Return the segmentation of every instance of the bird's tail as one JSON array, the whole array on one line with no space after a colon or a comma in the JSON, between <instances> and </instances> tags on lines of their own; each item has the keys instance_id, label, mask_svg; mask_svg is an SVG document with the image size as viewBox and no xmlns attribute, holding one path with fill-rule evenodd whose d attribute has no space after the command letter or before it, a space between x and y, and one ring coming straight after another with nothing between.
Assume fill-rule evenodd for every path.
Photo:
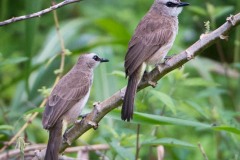
<instances>
[{"instance_id":1,"label":"bird's tail","mask_svg":"<svg viewBox=\"0 0 240 160\"><path fill-rule=\"evenodd\" d=\"M59 150L62 140L62 121L58 120L60 121L57 121L55 125L51 128L49 130L49 138L46 152L45 157L45 159L43 160L58 160L58 156Z\"/></svg>"},{"instance_id":2,"label":"bird's tail","mask_svg":"<svg viewBox=\"0 0 240 160\"><path fill-rule=\"evenodd\" d=\"M137 73L133 73L133 74L129 76L128 83L125 94L124 99L124 101L122 107L121 116L122 120L126 121L124 120L130 121L132 119L133 115L134 102L135 96L136 93L139 80L139 75Z\"/></svg>"}]
</instances>

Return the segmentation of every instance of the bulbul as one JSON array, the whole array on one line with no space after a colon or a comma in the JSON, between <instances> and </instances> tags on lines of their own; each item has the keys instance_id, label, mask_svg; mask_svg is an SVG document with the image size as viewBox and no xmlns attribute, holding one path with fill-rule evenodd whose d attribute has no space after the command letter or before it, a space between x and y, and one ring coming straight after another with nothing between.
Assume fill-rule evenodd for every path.
<instances>
[{"instance_id":1,"label":"bulbul","mask_svg":"<svg viewBox=\"0 0 240 160\"><path fill-rule=\"evenodd\" d=\"M89 54L84 54L79 57L77 63L73 67L66 75L62 77L58 83L54 88L51 93L46 103L46 107L44 113L43 112L42 124L45 129L49 130L49 138L45 158L45 160L58 160L58 154L60 145L62 141L62 130L67 124L75 122L80 114L87 101L88 100L93 79L93 72L94 68L98 66L102 62L108 62L108 59L99 58L94 52Z\"/></svg>"},{"instance_id":2,"label":"bulbul","mask_svg":"<svg viewBox=\"0 0 240 160\"><path fill-rule=\"evenodd\" d=\"M146 69L146 65L155 65L161 62L165 57L172 46L178 31L178 16L181 12L183 7L190 4L179 0L155 0L153 4L147 14L143 18L135 30L135 32L130 41L128 45L128 50L125 57L125 72L128 79L128 83L125 94L122 109L121 116L122 120L131 121L133 114L134 100L137 89L137 86L141 79L145 69Z\"/></svg>"}]
</instances>

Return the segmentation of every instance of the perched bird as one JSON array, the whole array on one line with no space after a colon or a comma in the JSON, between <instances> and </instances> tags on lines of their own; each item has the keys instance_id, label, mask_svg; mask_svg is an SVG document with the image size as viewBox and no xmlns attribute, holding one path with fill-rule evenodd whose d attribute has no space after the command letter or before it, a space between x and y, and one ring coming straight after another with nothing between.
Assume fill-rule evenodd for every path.
<instances>
[{"instance_id":1,"label":"perched bird","mask_svg":"<svg viewBox=\"0 0 240 160\"><path fill-rule=\"evenodd\" d=\"M129 77L127 86L124 98L121 115L122 120L130 121L133 117L133 113L134 101L138 83L139 83L146 68L146 65L156 65L162 61L165 57L172 46L178 31L178 16L183 9L181 8L190 4L179 0L155 0L153 4L148 12L143 18L135 30L135 32L130 41L128 46L128 50L125 57L125 74Z\"/></svg>"},{"instance_id":2,"label":"perched bird","mask_svg":"<svg viewBox=\"0 0 240 160\"><path fill-rule=\"evenodd\" d=\"M49 138L45 158L45 160L58 160L58 154L60 145L62 141L62 137L63 129L68 124L75 122L80 114L87 101L88 100L93 79L93 69L98 66L102 62L108 62L108 59L99 58L94 52L89 54L84 54L79 57L77 62L69 72L64 76L60 80L54 88L51 93L46 103L46 107L44 113L43 112L42 124L45 129L49 130Z\"/></svg>"}]
</instances>

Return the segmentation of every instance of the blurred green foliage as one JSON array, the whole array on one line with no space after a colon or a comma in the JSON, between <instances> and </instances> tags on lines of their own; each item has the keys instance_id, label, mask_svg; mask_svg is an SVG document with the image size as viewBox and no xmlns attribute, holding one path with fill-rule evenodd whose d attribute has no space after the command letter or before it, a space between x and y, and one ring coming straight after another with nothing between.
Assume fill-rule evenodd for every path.
<instances>
[{"instance_id":1,"label":"blurred green foliage","mask_svg":"<svg viewBox=\"0 0 240 160\"><path fill-rule=\"evenodd\" d=\"M239 74L240 66L240 31L239 27L230 33L228 41L219 41L205 51L202 56L196 58L181 68L172 72L159 81L155 90L149 87L138 93L135 108L136 113L133 123L127 123L120 120L120 109L116 109L102 120L97 131L87 133L76 141L75 145L107 143L112 148L105 153L110 159L133 159L135 155L137 124L140 124L140 159L157 159L156 146L165 145L165 160L199 160L204 158L197 144L201 143L209 159L230 160L240 160L240 85L240 78ZM1 142L8 141L26 121L30 110L35 109L44 98L38 90L50 88L53 84L55 77L54 71L59 68L60 60L60 44L57 36L52 13L37 18L19 22L0 27L0 138ZM110 63L102 65L96 70L94 82L87 108L91 109L93 102L103 100L126 85L127 81L124 76L123 62L129 40L142 16L147 12L152 2L147 0L128 0L124 1L108 0L88 0L66 6L57 10L59 17L61 31L66 47L73 53L66 57L66 66L64 72L68 71L73 65L81 53L88 52L96 52L102 56L110 59ZM234 0L207 0L189 1L192 5L185 8L179 18L179 33L170 54L178 53L200 38L201 34L215 29L226 21L227 17L240 11L240 0ZM0 0L0 21L16 16L32 13L51 6L51 1L37 0L33 1L25 0L12 3L6 0ZM41 127L41 116L40 114L24 132L25 141L33 143L47 143L47 132ZM90 159L96 159L98 155L93 152ZM208 26L203 25L209 20Z\"/></svg>"}]
</instances>

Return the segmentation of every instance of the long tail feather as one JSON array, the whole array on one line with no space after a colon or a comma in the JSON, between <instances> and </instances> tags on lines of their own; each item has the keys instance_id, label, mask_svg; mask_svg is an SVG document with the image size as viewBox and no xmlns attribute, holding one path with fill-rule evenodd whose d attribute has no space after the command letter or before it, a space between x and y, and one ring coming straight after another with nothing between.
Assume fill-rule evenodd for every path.
<instances>
[{"instance_id":1,"label":"long tail feather","mask_svg":"<svg viewBox=\"0 0 240 160\"><path fill-rule=\"evenodd\" d=\"M60 120L58 121L57 121L55 125L51 128L49 130L49 137L46 153L45 155L45 159L43 160L58 160L58 156L59 150L62 140L62 121Z\"/></svg>"},{"instance_id":2,"label":"long tail feather","mask_svg":"<svg viewBox=\"0 0 240 160\"><path fill-rule=\"evenodd\" d=\"M127 88L125 93L124 100L122 108L121 115L122 120L126 121L125 120L129 121L133 118L133 114L134 102L135 96L136 94L139 76L136 74L131 74L133 75L129 76Z\"/></svg>"}]
</instances>

